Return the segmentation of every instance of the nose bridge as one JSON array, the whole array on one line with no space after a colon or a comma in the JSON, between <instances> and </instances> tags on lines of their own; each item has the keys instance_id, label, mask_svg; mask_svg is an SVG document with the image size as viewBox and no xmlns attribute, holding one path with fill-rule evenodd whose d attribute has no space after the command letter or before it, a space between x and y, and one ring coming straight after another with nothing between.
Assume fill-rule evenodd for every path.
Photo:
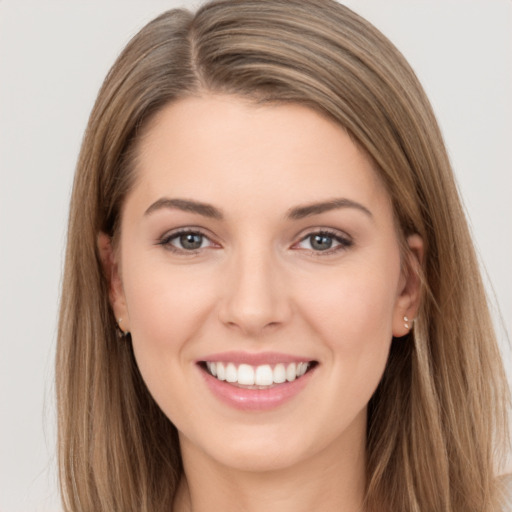
<instances>
[{"instance_id":1,"label":"nose bridge","mask_svg":"<svg viewBox=\"0 0 512 512\"><path fill-rule=\"evenodd\" d=\"M261 244L252 242L235 251L229 261L228 274L221 307L221 317L223 322L231 326L236 326L245 333L251 335L258 335L264 328L272 325L276 326L285 322L290 314L290 306L283 280L283 274L275 254L267 244Z\"/></svg>"}]
</instances>

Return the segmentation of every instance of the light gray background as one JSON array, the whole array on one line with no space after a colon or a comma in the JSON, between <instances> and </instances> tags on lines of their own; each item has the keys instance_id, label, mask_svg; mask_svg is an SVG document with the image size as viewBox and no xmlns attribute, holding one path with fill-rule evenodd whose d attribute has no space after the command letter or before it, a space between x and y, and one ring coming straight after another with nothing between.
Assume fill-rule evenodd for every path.
<instances>
[{"instance_id":1,"label":"light gray background","mask_svg":"<svg viewBox=\"0 0 512 512\"><path fill-rule=\"evenodd\" d=\"M199 2L152 0L129 1L111 0L0 0L0 512L60 511L56 482L53 370L57 313L69 194L76 159L87 118L104 75L125 43L141 26L162 11L179 5L194 8ZM374 23L402 50L422 80L440 121L488 279L488 285L508 371L512 375L511 353L506 346L507 332L512 332L512 117L512 2L508 0L438 0L434 1L356 0L346 3ZM502 322L498 314L498 303L502 313Z\"/></svg>"}]
</instances>

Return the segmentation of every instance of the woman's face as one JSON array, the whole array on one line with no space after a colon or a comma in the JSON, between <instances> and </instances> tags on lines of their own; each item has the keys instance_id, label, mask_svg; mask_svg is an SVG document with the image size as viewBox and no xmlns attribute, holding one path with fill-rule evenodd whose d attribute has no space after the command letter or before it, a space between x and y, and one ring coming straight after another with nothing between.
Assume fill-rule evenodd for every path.
<instances>
[{"instance_id":1,"label":"woman's face","mask_svg":"<svg viewBox=\"0 0 512 512\"><path fill-rule=\"evenodd\" d=\"M360 452L364 447L367 404L383 373L392 337L406 334L403 316L414 316L415 282L401 274L401 260L390 200L370 161L337 124L299 105L258 106L232 96L206 96L186 99L166 107L156 116L140 143L136 182L124 205L119 250L112 254L112 302L123 329L130 330L137 364L152 396L178 429L183 450L238 469L277 469L340 450Z\"/></svg>"}]
</instances>

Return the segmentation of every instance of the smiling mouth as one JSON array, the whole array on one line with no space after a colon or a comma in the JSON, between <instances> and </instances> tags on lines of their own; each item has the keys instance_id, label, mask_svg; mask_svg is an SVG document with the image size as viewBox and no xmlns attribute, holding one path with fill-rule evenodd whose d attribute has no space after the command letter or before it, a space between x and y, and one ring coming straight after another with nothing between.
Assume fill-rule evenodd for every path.
<instances>
[{"instance_id":1,"label":"smiling mouth","mask_svg":"<svg viewBox=\"0 0 512 512\"><path fill-rule=\"evenodd\" d=\"M202 361L199 366L210 375L220 381L224 381L237 387L249 389L269 389L288 382L292 382L300 378L315 367L318 363L315 361L294 362L273 364L275 365L266 364L255 366L244 364L236 364L232 362L220 362Z\"/></svg>"}]
</instances>

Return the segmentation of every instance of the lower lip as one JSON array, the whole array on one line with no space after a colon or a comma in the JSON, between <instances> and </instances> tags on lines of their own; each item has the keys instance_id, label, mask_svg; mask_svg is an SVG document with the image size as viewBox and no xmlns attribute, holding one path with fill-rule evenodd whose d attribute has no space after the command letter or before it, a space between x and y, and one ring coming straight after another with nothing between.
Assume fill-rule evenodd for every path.
<instances>
[{"instance_id":1,"label":"lower lip","mask_svg":"<svg viewBox=\"0 0 512 512\"><path fill-rule=\"evenodd\" d=\"M214 395L223 402L230 406L241 410L254 411L261 411L270 410L279 407L293 398L307 385L316 368L315 367L296 380L276 385L267 389L253 389L241 388L223 381L217 379L201 368L200 370L207 385Z\"/></svg>"}]
</instances>

